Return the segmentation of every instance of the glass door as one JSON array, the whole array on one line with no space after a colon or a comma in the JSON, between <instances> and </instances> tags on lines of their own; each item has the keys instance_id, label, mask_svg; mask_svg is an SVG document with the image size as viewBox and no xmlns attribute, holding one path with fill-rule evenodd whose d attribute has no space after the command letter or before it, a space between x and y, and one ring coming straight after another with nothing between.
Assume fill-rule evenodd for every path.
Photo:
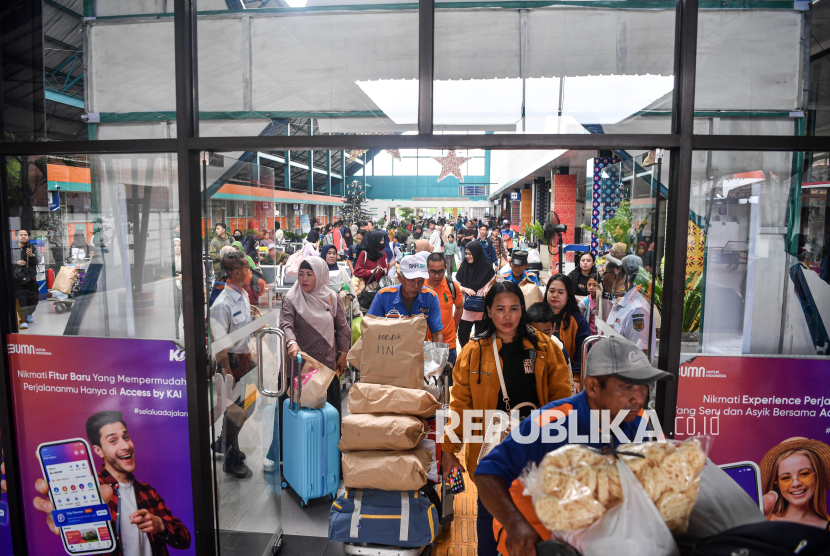
<instances>
[{"instance_id":1,"label":"glass door","mask_svg":"<svg viewBox=\"0 0 830 556\"><path fill-rule=\"evenodd\" d=\"M285 392L283 334L276 327L275 293L272 289L276 280L272 246L275 212L274 169L206 152L202 159L203 209L203 229L209 353L208 373L212 430L210 441L215 481L214 501L219 533L217 544L222 551L255 555L271 554L280 546L283 532L281 508L279 425L279 396Z\"/></svg>"}]
</instances>

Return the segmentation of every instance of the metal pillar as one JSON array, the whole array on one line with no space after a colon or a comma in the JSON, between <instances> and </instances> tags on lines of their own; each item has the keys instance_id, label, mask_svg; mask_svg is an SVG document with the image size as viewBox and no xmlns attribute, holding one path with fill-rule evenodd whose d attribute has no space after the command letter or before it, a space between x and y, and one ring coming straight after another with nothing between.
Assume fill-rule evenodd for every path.
<instances>
[{"instance_id":1,"label":"metal pillar","mask_svg":"<svg viewBox=\"0 0 830 556\"><path fill-rule=\"evenodd\" d=\"M326 182L326 194L331 196L332 190L332 154L330 150L326 151L326 171L327 175Z\"/></svg>"},{"instance_id":2,"label":"metal pillar","mask_svg":"<svg viewBox=\"0 0 830 556\"><path fill-rule=\"evenodd\" d=\"M291 165L290 161L291 151L289 150L284 150L285 165L285 169L284 173L285 185L286 189L290 191L291 189ZM290 136L290 123L286 123L286 136Z\"/></svg>"},{"instance_id":3,"label":"metal pillar","mask_svg":"<svg viewBox=\"0 0 830 556\"><path fill-rule=\"evenodd\" d=\"M308 190L310 194L314 194L314 187L313 164L314 156L313 151L309 150L308 153ZM313 136L313 118L310 118L308 132L309 136Z\"/></svg>"},{"instance_id":4,"label":"metal pillar","mask_svg":"<svg viewBox=\"0 0 830 556\"><path fill-rule=\"evenodd\" d=\"M200 222L202 218L200 152L189 148L189 142L199 134L198 107L196 12L195 3L184 0L174 0L174 21L176 86L178 186L182 248L182 296L185 340L188 416L192 485L212 485L217 488L212 472L212 455L208 440L211 435L208 383L205 372L208 368L208 360L204 340L206 333L205 315L203 245ZM213 492L209 489L193 486L194 529L193 540L197 554L216 554L218 542L218 521L214 506Z\"/></svg>"},{"instance_id":5,"label":"metal pillar","mask_svg":"<svg viewBox=\"0 0 830 556\"><path fill-rule=\"evenodd\" d=\"M676 17L674 111L672 118L672 132L679 134L680 146L670 150L670 181L667 210L667 224L665 247L666 254L662 306L661 342L658 359L658 368L673 374L675 379L670 382L660 381L657 385L656 409L664 432L669 438L673 437L678 387L685 281L686 259L693 148L694 102L697 46L698 10L698 0L678 0ZM660 265L656 259L653 264ZM655 252L655 258L660 254Z\"/></svg>"}]
</instances>

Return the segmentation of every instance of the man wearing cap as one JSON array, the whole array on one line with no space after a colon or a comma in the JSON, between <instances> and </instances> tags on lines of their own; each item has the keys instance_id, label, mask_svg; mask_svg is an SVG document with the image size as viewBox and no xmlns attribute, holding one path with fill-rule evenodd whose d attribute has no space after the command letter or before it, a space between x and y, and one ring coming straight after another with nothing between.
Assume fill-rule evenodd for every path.
<instances>
[{"instance_id":1,"label":"man wearing cap","mask_svg":"<svg viewBox=\"0 0 830 556\"><path fill-rule=\"evenodd\" d=\"M508 253L512 251L514 246L513 241L515 233L511 228L508 220L503 220L503 230L501 234L503 238L504 246Z\"/></svg>"},{"instance_id":2,"label":"man wearing cap","mask_svg":"<svg viewBox=\"0 0 830 556\"><path fill-rule=\"evenodd\" d=\"M635 279L639 270L642 266L642 260L637 255L626 255L621 262L621 272L625 279L625 294L621 297L616 298L608 314L606 321L614 330L632 342L645 352L649 350L649 333L651 333L651 355L656 357L656 329L660 323L656 319L654 325L650 326L651 317L650 304L635 285Z\"/></svg>"},{"instance_id":3,"label":"man wearing cap","mask_svg":"<svg viewBox=\"0 0 830 556\"><path fill-rule=\"evenodd\" d=\"M525 279L527 279L539 286L538 278L536 274L531 272L526 272L529 265L528 260L528 251L517 251L512 252L510 260L511 271L501 274L500 278L505 281L509 281L514 283L519 284Z\"/></svg>"},{"instance_id":4,"label":"man wearing cap","mask_svg":"<svg viewBox=\"0 0 830 556\"><path fill-rule=\"evenodd\" d=\"M437 294L423 284L429 275L425 258L414 255L409 255L402 258L398 275L401 284L383 288L378 291L370 307L368 314L381 317L422 315L427 321L429 331L432 335L432 342L444 343L441 310Z\"/></svg>"},{"instance_id":5,"label":"man wearing cap","mask_svg":"<svg viewBox=\"0 0 830 556\"><path fill-rule=\"evenodd\" d=\"M524 487L518 478L529 463L540 463L544 455L566 444L578 443L601 449L602 443L590 443L592 410L607 411L610 424L619 419L618 430L630 441L634 441L640 427L648 392L648 385L659 380L670 379L672 375L652 367L641 350L626 339L618 337L605 337L593 345L587 356L582 391L577 395L551 402L521 422L518 428L520 436L529 437L535 424L542 429L534 441L527 443L518 442L514 434L505 439L480 461L475 473L476 486L484 506L494 517L494 533L501 555L526 556L535 553L535 545L542 540L550 538L550 532L543 527L536 516L531 498L522 494ZM549 431L552 426L567 433L562 440L555 438L556 432ZM615 430L609 435L615 446L620 442ZM576 437L570 437L574 426L571 420L576 420Z\"/></svg>"}]
</instances>

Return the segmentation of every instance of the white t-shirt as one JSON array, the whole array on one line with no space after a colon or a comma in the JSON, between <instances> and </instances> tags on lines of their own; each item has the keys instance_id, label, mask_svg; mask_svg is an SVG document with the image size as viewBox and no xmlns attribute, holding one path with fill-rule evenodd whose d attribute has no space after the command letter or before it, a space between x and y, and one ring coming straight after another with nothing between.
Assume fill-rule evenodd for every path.
<instances>
[{"instance_id":1,"label":"white t-shirt","mask_svg":"<svg viewBox=\"0 0 830 556\"><path fill-rule=\"evenodd\" d=\"M130 517L134 512L138 511L133 484L132 483L126 484L119 483L120 511L119 519L122 550L123 556L152 556L152 547L147 534L139 530L137 525L130 523Z\"/></svg>"}]
</instances>

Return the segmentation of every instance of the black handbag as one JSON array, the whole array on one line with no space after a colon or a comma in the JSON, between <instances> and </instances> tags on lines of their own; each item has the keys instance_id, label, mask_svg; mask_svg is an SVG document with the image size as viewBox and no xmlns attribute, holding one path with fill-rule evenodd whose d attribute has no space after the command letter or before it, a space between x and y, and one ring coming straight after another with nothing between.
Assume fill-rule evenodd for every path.
<instances>
[{"instance_id":1,"label":"black handbag","mask_svg":"<svg viewBox=\"0 0 830 556\"><path fill-rule=\"evenodd\" d=\"M743 556L772 556L796 554L803 556L825 556L830 554L830 533L824 529L804 524L780 521L763 521L730 529L699 542L694 549L694 556L729 556L739 554Z\"/></svg>"},{"instance_id":2,"label":"black handbag","mask_svg":"<svg viewBox=\"0 0 830 556\"><path fill-rule=\"evenodd\" d=\"M20 285L24 285L30 282L34 279L34 274L30 268L28 264L30 255L26 254L26 265L21 266L16 264L13 271L13 275L15 279Z\"/></svg>"},{"instance_id":3,"label":"black handbag","mask_svg":"<svg viewBox=\"0 0 830 556\"><path fill-rule=\"evenodd\" d=\"M463 309L468 311L475 312L484 312L486 306L485 303L485 297L481 296L472 296L468 295L465 297Z\"/></svg>"}]
</instances>

